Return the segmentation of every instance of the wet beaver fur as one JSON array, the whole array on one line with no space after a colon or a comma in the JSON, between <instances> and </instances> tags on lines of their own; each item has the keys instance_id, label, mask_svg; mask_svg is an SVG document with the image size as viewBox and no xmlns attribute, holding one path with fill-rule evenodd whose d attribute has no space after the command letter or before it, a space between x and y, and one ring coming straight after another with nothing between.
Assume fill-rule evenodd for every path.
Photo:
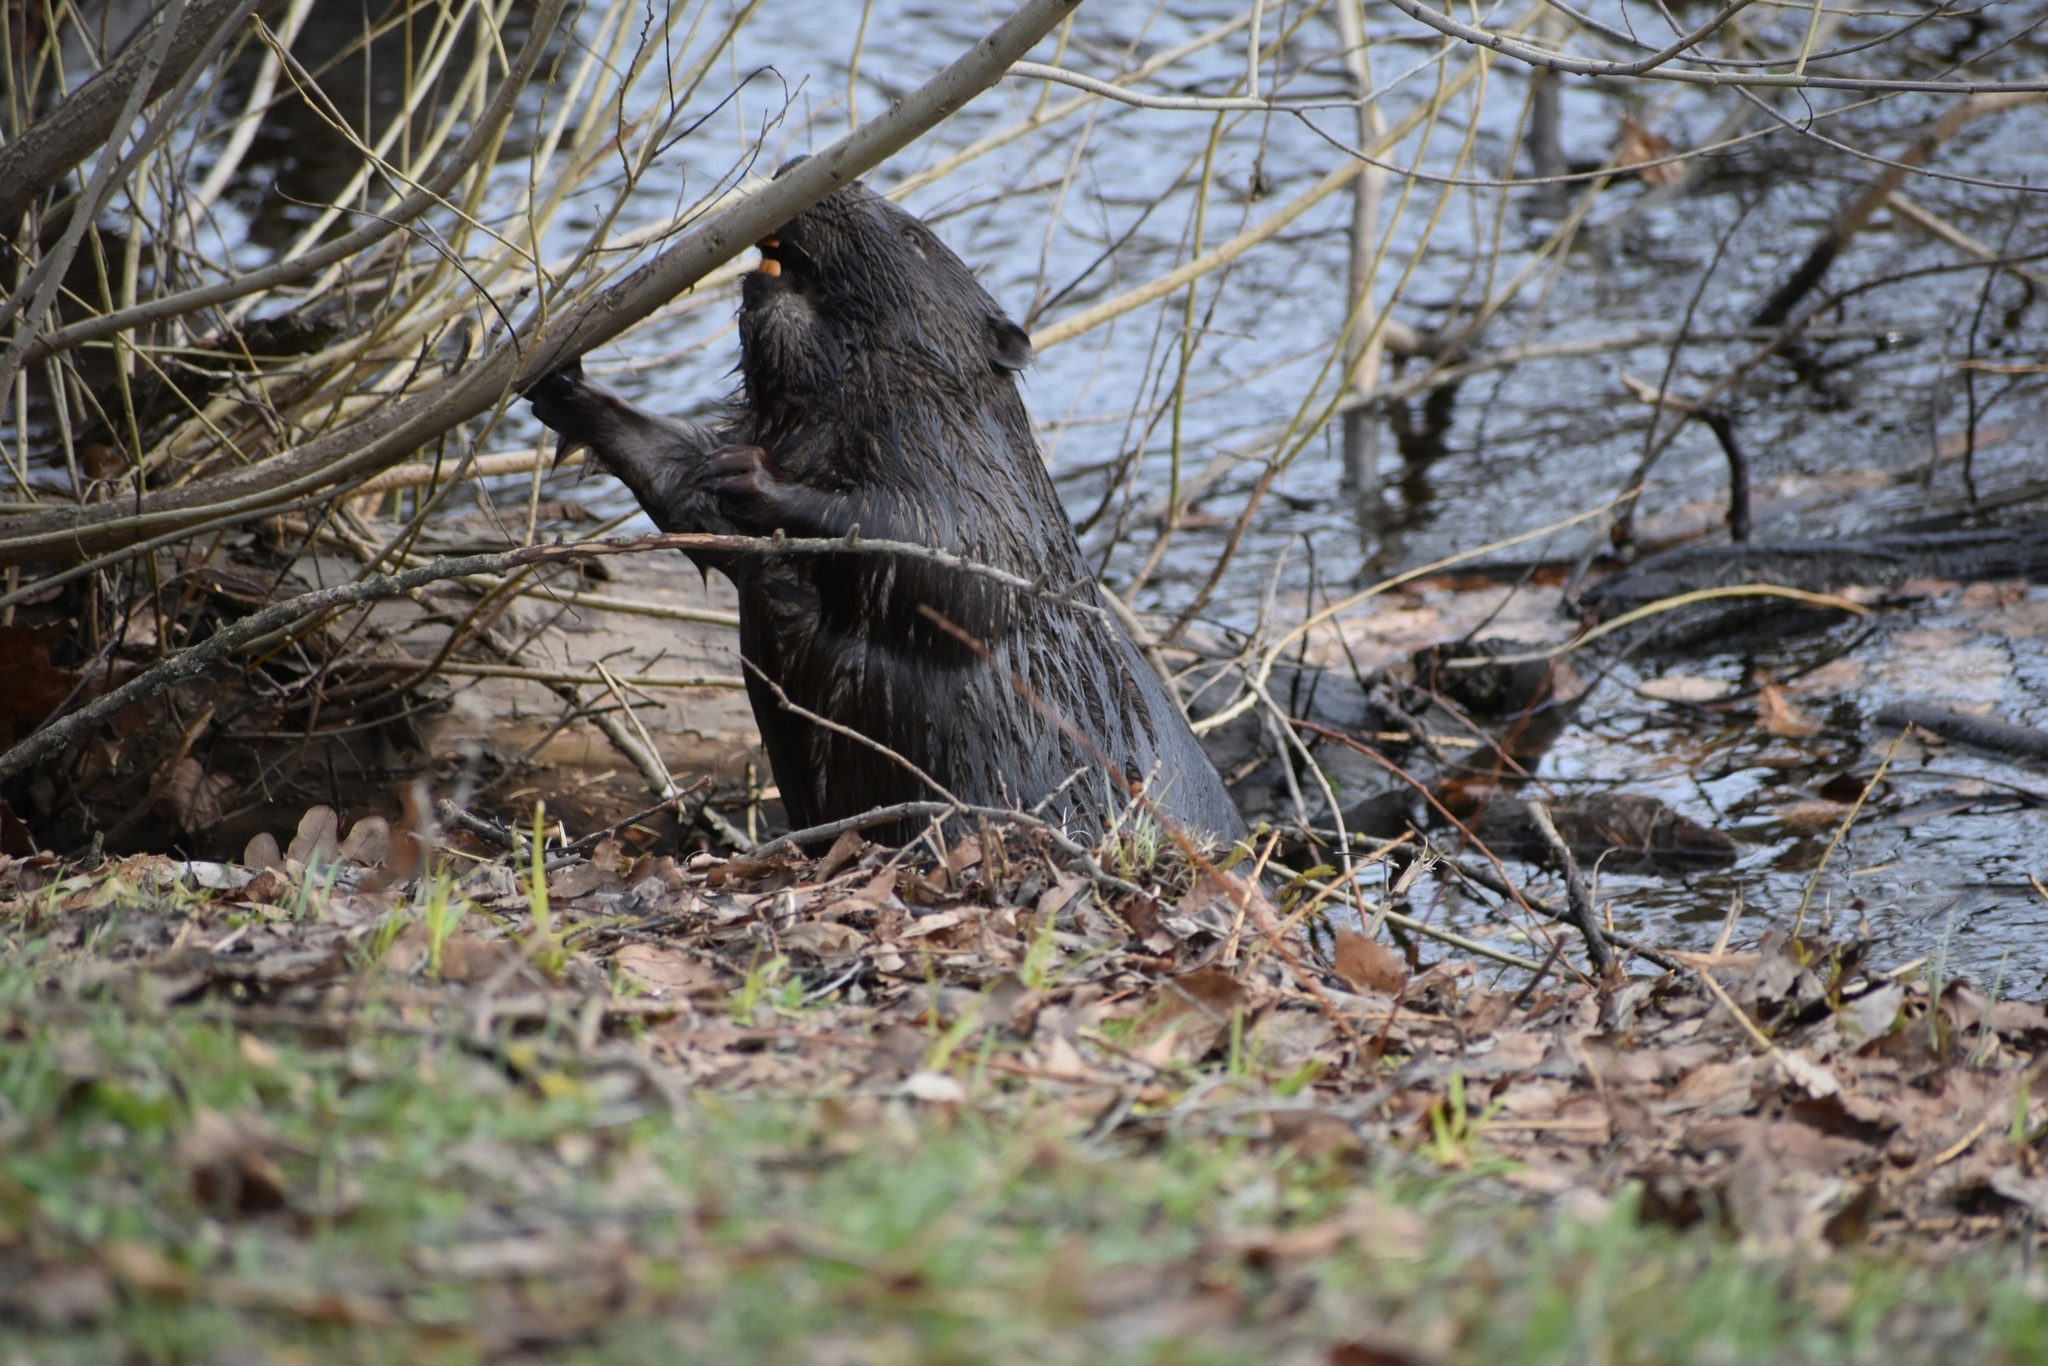
<instances>
[{"instance_id":1,"label":"wet beaver fur","mask_svg":"<svg viewBox=\"0 0 2048 1366\"><path fill-rule=\"evenodd\" d=\"M741 385L718 424L701 424L648 414L587 380L573 361L529 390L537 418L624 481L665 531L889 539L941 548L1074 594L1078 608L931 562L876 553L692 556L736 583L749 696L790 821L798 829L937 793L896 759L794 712L777 696L895 751L966 803L1031 810L1095 833L1128 801L1103 764L1139 782L1159 811L1198 838L1236 839L1245 825L1176 704L1123 628L1108 614L1031 434L1015 375L1033 359L1028 338L923 221L855 183L762 240L763 268L745 277L739 321ZM919 610L926 605L988 648L993 666ZM1047 710L1088 739L1077 745Z\"/></svg>"}]
</instances>

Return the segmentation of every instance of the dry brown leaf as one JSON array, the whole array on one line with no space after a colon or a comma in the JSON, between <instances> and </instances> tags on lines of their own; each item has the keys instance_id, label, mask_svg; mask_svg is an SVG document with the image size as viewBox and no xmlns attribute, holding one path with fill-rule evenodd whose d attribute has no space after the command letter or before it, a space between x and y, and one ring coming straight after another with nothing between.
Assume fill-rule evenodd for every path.
<instances>
[{"instance_id":1,"label":"dry brown leaf","mask_svg":"<svg viewBox=\"0 0 2048 1366\"><path fill-rule=\"evenodd\" d=\"M191 1127L180 1137L176 1151L177 1160L191 1171L194 1196L201 1205L219 1213L258 1214L282 1208L287 1200L285 1177L267 1154L267 1136L257 1123L232 1118L202 1105L196 1109Z\"/></svg>"},{"instance_id":2,"label":"dry brown leaf","mask_svg":"<svg viewBox=\"0 0 2048 1366\"><path fill-rule=\"evenodd\" d=\"M251 905L280 905L292 890L290 880L279 867L263 867L253 879L233 896L241 902Z\"/></svg>"},{"instance_id":3,"label":"dry brown leaf","mask_svg":"<svg viewBox=\"0 0 2048 1366\"><path fill-rule=\"evenodd\" d=\"M1833 1096L1840 1092L1841 1084L1831 1071L1796 1050L1780 1048L1770 1055L1793 1080L1811 1096L1817 1099Z\"/></svg>"},{"instance_id":4,"label":"dry brown leaf","mask_svg":"<svg viewBox=\"0 0 2048 1366\"><path fill-rule=\"evenodd\" d=\"M1197 1008L1212 1019L1226 1021L1230 1015L1244 1008L1250 998L1250 993L1242 982L1220 968L1205 967L1170 978L1165 999L1169 1002L1178 999L1183 1003L1179 1009L1169 1004L1162 1016L1169 1018L1186 1010Z\"/></svg>"},{"instance_id":5,"label":"dry brown leaf","mask_svg":"<svg viewBox=\"0 0 2048 1366\"><path fill-rule=\"evenodd\" d=\"M947 870L955 887L963 885L965 872L983 862L983 853L980 842L976 837L970 835L962 838L947 852L946 859Z\"/></svg>"},{"instance_id":6,"label":"dry brown leaf","mask_svg":"<svg viewBox=\"0 0 2048 1366\"><path fill-rule=\"evenodd\" d=\"M1311 1162L1363 1152L1365 1145L1352 1124L1335 1115L1317 1111L1278 1111L1270 1116L1273 1142L1291 1149L1299 1158Z\"/></svg>"},{"instance_id":7,"label":"dry brown leaf","mask_svg":"<svg viewBox=\"0 0 2048 1366\"><path fill-rule=\"evenodd\" d=\"M1389 994L1398 993L1407 982L1406 966L1398 953L1388 946L1357 932L1341 928L1336 931L1334 963L1337 974L1358 989L1368 989Z\"/></svg>"},{"instance_id":8,"label":"dry brown leaf","mask_svg":"<svg viewBox=\"0 0 2048 1366\"><path fill-rule=\"evenodd\" d=\"M449 937L443 945L440 981L467 984L485 981L503 965L505 958L504 950L479 935L466 931L459 931Z\"/></svg>"},{"instance_id":9,"label":"dry brown leaf","mask_svg":"<svg viewBox=\"0 0 2048 1366\"><path fill-rule=\"evenodd\" d=\"M1034 908L1037 916L1048 919L1056 917L1067 909L1074 900L1085 891L1088 885L1088 878L1082 874L1062 872L1057 877L1053 885L1040 894Z\"/></svg>"},{"instance_id":10,"label":"dry brown leaf","mask_svg":"<svg viewBox=\"0 0 2048 1366\"><path fill-rule=\"evenodd\" d=\"M896 895L896 870L891 866L878 871L863 885L835 904L834 909L838 911L864 910L881 911L893 907L899 911L903 908Z\"/></svg>"},{"instance_id":11,"label":"dry brown leaf","mask_svg":"<svg viewBox=\"0 0 2048 1366\"><path fill-rule=\"evenodd\" d=\"M1817 734L1821 729L1821 723L1787 698L1781 688L1774 684L1764 684L1758 695L1758 725L1766 734L1782 738L1802 738Z\"/></svg>"},{"instance_id":12,"label":"dry brown leaf","mask_svg":"<svg viewBox=\"0 0 2048 1366\"><path fill-rule=\"evenodd\" d=\"M53 646L70 634L71 627L64 623L0 625L0 739L10 736L16 729L38 725L71 694L78 678L74 673L53 667L49 661Z\"/></svg>"},{"instance_id":13,"label":"dry brown leaf","mask_svg":"<svg viewBox=\"0 0 2048 1366\"><path fill-rule=\"evenodd\" d=\"M1860 685L1865 677L1865 668L1862 662L1851 657L1844 656L1813 669L1786 684L1784 690L1787 694L1807 696L1828 696L1840 694Z\"/></svg>"},{"instance_id":14,"label":"dry brown leaf","mask_svg":"<svg viewBox=\"0 0 2048 1366\"><path fill-rule=\"evenodd\" d=\"M235 787L234 781L223 775L207 773L198 759L188 755L180 760L165 781L158 807L187 834L194 834L218 824L224 814L226 797Z\"/></svg>"},{"instance_id":15,"label":"dry brown leaf","mask_svg":"<svg viewBox=\"0 0 2048 1366\"><path fill-rule=\"evenodd\" d=\"M548 890L550 898L573 899L600 890L615 890L623 885L623 880L615 868L593 860L572 864L549 875Z\"/></svg>"},{"instance_id":16,"label":"dry brown leaf","mask_svg":"<svg viewBox=\"0 0 2048 1366\"><path fill-rule=\"evenodd\" d=\"M16 814L11 806L4 798L0 798L0 859L31 857L37 853L37 845L31 830Z\"/></svg>"},{"instance_id":17,"label":"dry brown leaf","mask_svg":"<svg viewBox=\"0 0 2048 1366\"><path fill-rule=\"evenodd\" d=\"M138 1241L117 1238L110 1240L100 1248L101 1260L111 1274L120 1282L143 1293L164 1298L182 1299L192 1289L191 1274L170 1260L155 1247Z\"/></svg>"},{"instance_id":18,"label":"dry brown leaf","mask_svg":"<svg viewBox=\"0 0 2048 1366\"><path fill-rule=\"evenodd\" d=\"M1622 122L1622 136L1615 155L1616 163L1622 167L1642 167L1637 173L1646 185L1659 186L1677 184L1682 177L1681 165L1675 161L1652 166L1644 164L1658 161L1672 154L1673 146L1670 140L1654 132L1631 116L1624 114Z\"/></svg>"},{"instance_id":19,"label":"dry brown leaf","mask_svg":"<svg viewBox=\"0 0 2048 1366\"><path fill-rule=\"evenodd\" d=\"M1639 694L1658 700L1702 703L1718 700L1727 696L1733 691L1732 685L1726 681L1707 677L1676 674L1667 674L1659 677L1643 680L1636 689Z\"/></svg>"},{"instance_id":20,"label":"dry brown leaf","mask_svg":"<svg viewBox=\"0 0 2048 1366\"><path fill-rule=\"evenodd\" d=\"M899 938L909 940L927 937L938 932L951 929L963 923L967 918L965 913L960 911L946 911L921 917L900 932Z\"/></svg>"},{"instance_id":21,"label":"dry brown leaf","mask_svg":"<svg viewBox=\"0 0 2048 1366\"><path fill-rule=\"evenodd\" d=\"M1679 1079L1662 1103L1653 1103L1654 1112L1662 1114L1687 1113L1696 1121L1731 1117L1748 1108L1752 1099L1755 1067L1749 1058L1727 1062L1709 1062Z\"/></svg>"},{"instance_id":22,"label":"dry brown leaf","mask_svg":"<svg viewBox=\"0 0 2048 1366\"><path fill-rule=\"evenodd\" d=\"M717 970L689 954L676 949L644 944L629 944L618 951L613 960L620 973L649 987L654 995L673 998L723 994L723 986Z\"/></svg>"},{"instance_id":23,"label":"dry brown leaf","mask_svg":"<svg viewBox=\"0 0 2048 1366\"><path fill-rule=\"evenodd\" d=\"M287 851L287 857L303 866L333 862L338 848L339 820L333 809L324 805L315 805L304 813Z\"/></svg>"},{"instance_id":24,"label":"dry brown leaf","mask_svg":"<svg viewBox=\"0 0 2048 1366\"><path fill-rule=\"evenodd\" d=\"M957 1105L966 1102L966 1092L959 1082L946 1075L919 1069L906 1077L901 1087L902 1093L911 1098L928 1103Z\"/></svg>"},{"instance_id":25,"label":"dry brown leaf","mask_svg":"<svg viewBox=\"0 0 2048 1366\"><path fill-rule=\"evenodd\" d=\"M389 823L382 817L372 815L358 820L338 849L337 856L338 861L373 867L384 862L390 847L391 831Z\"/></svg>"},{"instance_id":26,"label":"dry brown leaf","mask_svg":"<svg viewBox=\"0 0 2048 1366\"><path fill-rule=\"evenodd\" d=\"M858 830L848 830L841 833L819 863L813 875L820 882L829 880L848 865L862 857L871 845Z\"/></svg>"},{"instance_id":27,"label":"dry brown leaf","mask_svg":"<svg viewBox=\"0 0 2048 1366\"><path fill-rule=\"evenodd\" d=\"M273 1046L251 1034L245 1032L237 1035L237 1049L244 1060L253 1066L264 1068L276 1068L282 1059Z\"/></svg>"},{"instance_id":28,"label":"dry brown leaf","mask_svg":"<svg viewBox=\"0 0 2048 1366\"><path fill-rule=\"evenodd\" d=\"M848 926L834 922L806 921L781 932L780 939L785 948L824 961L843 960L857 954L866 942L865 936Z\"/></svg>"},{"instance_id":29,"label":"dry brown leaf","mask_svg":"<svg viewBox=\"0 0 2048 1366\"><path fill-rule=\"evenodd\" d=\"M242 863L249 868L263 870L282 870L284 866L283 855L274 836L267 832L260 832L249 840L244 850Z\"/></svg>"},{"instance_id":30,"label":"dry brown leaf","mask_svg":"<svg viewBox=\"0 0 2048 1366\"><path fill-rule=\"evenodd\" d=\"M1195 918L1209 911L1221 915L1226 923L1236 923L1242 905L1248 923L1256 925L1263 914L1270 917L1273 909L1256 888L1247 889L1241 879L1234 874L1218 870L1205 872L1177 905L1178 914Z\"/></svg>"},{"instance_id":31,"label":"dry brown leaf","mask_svg":"<svg viewBox=\"0 0 2048 1366\"><path fill-rule=\"evenodd\" d=\"M1850 804L1824 799L1795 802L1776 809L1775 814L1788 825L1810 828L1825 828L1837 825L1850 809Z\"/></svg>"},{"instance_id":32,"label":"dry brown leaf","mask_svg":"<svg viewBox=\"0 0 2048 1366\"><path fill-rule=\"evenodd\" d=\"M1134 938L1147 949L1156 954L1166 953L1172 949L1178 940L1163 924L1158 902L1150 896L1132 900L1124 909L1124 918Z\"/></svg>"},{"instance_id":33,"label":"dry brown leaf","mask_svg":"<svg viewBox=\"0 0 2048 1366\"><path fill-rule=\"evenodd\" d=\"M1899 983L1888 983L1844 1005L1836 1014L1837 1027L1848 1042L1859 1045L1882 1037L1890 1032L1900 1017L1905 997L1905 988Z\"/></svg>"}]
</instances>

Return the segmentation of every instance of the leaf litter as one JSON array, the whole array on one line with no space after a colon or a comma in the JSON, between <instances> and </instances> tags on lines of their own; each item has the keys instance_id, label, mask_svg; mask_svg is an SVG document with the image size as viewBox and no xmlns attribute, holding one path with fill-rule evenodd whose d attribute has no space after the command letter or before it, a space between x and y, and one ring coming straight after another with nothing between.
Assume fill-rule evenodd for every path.
<instances>
[{"instance_id":1,"label":"leaf litter","mask_svg":"<svg viewBox=\"0 0 2048 1366\"><path fill-rule=\"evenodd\" d=\"M239 1063L291 1086L283 1050L338 1058L343 1077L377 1071L365 1044L394 1036L441 1046L492 1088L581 1098L601 1119L557 1135L553 1156L570 1169L596 1163L617 1123L757 1100L821 1101L844 1130L894 1123L1021 1125L1112 1152L1204 1133L1348 1171L1346 1200L1324 1219L1213 1231L1199 1256L1269 1264L1421 1237L1371 1189L1373 1171L1481 1177L1508 1202L1719 1232L1752 1255L1797 1257L1862 1245L1929 1257L2038 1239L2048 1208L2048 1010L1920 964L1886 970L1859 944L1767 932L1758 943L1665 955L1666 970L1628 953L1598 982L1569 965L1581 946L1558 939L1539 975L1449 951L1428 960L1329 922L1311 893L1166 858L1115 877L1071 868L1038 831L993 827L891 851L846 834L821 855L631 857L611 839L582 854L533 857L455 858L410 877L388 827L342 830L331 809L315 808L283 850L266 835L235 865L136 855L96 867L0 854L0 968L20 981L0 1002L0 1040L41 1045L72 1095L93 1091L130 1125L160 1127L203 1228L281 1220L285 1245L361 1205L345 1159L323 1178L253 1102L218 1106L131 1078L91 1011L111 1001L133 1030L183 1018L231 1030ZM322 1324L418 1325L417 1275L463 1284L503 1311L464 1324L487 1351L584 1332L590 1303L661 1300L637 1276L633 1206L664 1183L628 1162L610 1174L596 1224L507 1145L463 1149L458 1163L522 1195L516 1231L459 1219L397 1264L321 1270L291 1253L259 1285L217 1252L170 1258L147 1239L69 1236L15 1178L0 1197L0 1317L90 1325L129 1299L253 1306ZM1200 1318L1213 1311L1192 1262L1148 1271L1144 1314ZM36 1146L30 1100L0 1093L0 1135L19 1152ZM1089 1286L1083 1315L1118 1315L1111 1288Z\"/></svg>"}]
</instances>

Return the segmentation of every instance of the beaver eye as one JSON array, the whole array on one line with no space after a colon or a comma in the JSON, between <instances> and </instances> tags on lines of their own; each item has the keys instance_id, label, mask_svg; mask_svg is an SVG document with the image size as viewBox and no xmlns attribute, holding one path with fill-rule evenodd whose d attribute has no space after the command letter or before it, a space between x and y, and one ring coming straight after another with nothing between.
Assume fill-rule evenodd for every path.
<instances>
[{"instance_id":1,"label":"beaver eye","mask_svg":"<svg viewBox=\"0 0 2048 1366\"><path fill-rule=\"evenodd\" d=\"M902 234L905 240L914 247L922 250L922 243L919 235L914 229L904 228Z\"/></svg>"}]
</instances>

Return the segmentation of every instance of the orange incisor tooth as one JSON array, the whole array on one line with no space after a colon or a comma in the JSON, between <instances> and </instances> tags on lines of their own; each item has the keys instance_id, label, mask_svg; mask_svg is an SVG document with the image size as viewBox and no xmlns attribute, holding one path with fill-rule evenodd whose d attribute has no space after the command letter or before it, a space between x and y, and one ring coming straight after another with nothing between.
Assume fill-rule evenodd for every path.
<instances>
[{"instance_id":1,"label":"orange incisor tooth","mask_svg":"<svg viewBox=\"0 0 2048 1366\"><path fill-rule=\"evenodd\" d=\"M764 258L758 268L759 272L770 277L779 277L781 269L780 263L772 258Z\"/></svg>"}]
</instances>

